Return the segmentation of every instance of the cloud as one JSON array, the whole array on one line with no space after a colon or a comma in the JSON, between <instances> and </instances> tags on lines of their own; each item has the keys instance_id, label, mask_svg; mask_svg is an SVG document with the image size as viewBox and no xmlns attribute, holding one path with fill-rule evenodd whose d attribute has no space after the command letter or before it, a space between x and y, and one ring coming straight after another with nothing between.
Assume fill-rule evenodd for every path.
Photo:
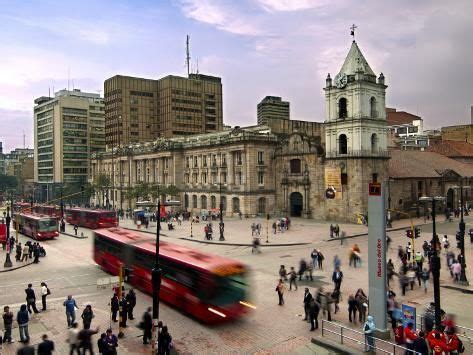
<instances>
[{"instance_id":1,"label":"cloud","mask_svg":"<svg viewBox=\"0 0 473 355\"><path fill-rule=\"evenodd\" d=\"M30 110L12 110L0 108L0 115L3 128L0 134L0 140L3 144L3 153L8 152L19 146L21 141L21 147L22 145L22 134L25 133L26 146L32 148L33 146L33 112Z\"/></svg>"},{"instance_id":2,"label":"cloud","mask_svg":"<svg viewBox=\"0 0 473 355\"><path fill-rule=\"evenodd\" d=\"M298 11L311 9L319 7L326 5L329 1L319 0L256 0L262 8L269 12L278 11L283 12Z\"/></svg>"}]
</instances>

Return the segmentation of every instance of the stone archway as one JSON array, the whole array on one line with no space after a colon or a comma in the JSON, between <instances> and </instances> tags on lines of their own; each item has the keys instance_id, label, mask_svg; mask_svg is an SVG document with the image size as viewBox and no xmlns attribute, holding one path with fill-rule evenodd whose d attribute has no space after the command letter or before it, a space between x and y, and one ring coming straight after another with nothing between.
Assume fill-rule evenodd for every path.
<instances>
[{"instance_id":1,"label":"stone archway","mask_svg":"<svg viewBox=\"0 0 473 355\"><path fill-rule=\"evenodd\" d=\"M447 208L452 209L453 209L455 205L454 196L455 196L454 191L451 187L449 190L448 188L446 202Z\"/></svg>"},{"instance_id":2,"label":"stone archway","mask_svg":"<svg viewBox=\"0 0 473 355\"><path fill-rule=\"evenodd\" d=\"M299 217L302 215L303 205L303 197L301 193L297 192L292 192L289 197L290 203L290 215L294 217Z\"/></svg>"}]
</instances>

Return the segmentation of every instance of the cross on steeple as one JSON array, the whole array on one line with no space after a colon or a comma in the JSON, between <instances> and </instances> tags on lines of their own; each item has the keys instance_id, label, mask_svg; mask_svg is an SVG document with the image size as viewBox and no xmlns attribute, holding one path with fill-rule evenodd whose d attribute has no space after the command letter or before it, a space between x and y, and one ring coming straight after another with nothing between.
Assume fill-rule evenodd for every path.
<instances>
[{"instance_id":1,"label":"cross on steeple","mask_svg":"<svg viewBox=\"0 0 473 355\"><path fill-rule=\"evenodd\" d=\"M350 34L353 38L354 41L355 39L355 31L357 27L354 23L350 28L351 29L351 33Z\"/></svg>"}]
</instances>

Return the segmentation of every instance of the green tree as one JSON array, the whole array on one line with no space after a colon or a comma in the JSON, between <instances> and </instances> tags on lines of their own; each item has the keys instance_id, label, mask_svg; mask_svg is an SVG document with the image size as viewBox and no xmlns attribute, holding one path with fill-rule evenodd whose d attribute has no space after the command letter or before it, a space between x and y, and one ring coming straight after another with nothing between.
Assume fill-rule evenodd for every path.
<instances>
[{"instance_id":1,"label":"green tree","mask_svg":"<svg viewBox=\"0 0 473 355\"><path fill-rule=\"evenodd\" d=\"M12 176L0 174L0 191L4 193L8 190L12 190L17 188L18 184L18 180L16 176Z\"/></svg>"},{"instance_id":2,"label":"green tree","mask_svg":"<svg viewBox=\"0 0 473 355\"><path fill-rule=\"evenodd\" d=\"M99 204L104 205L105 201L105 194L111 187L111 180L108 175L103 174L99 174L91 186L92 190L98 192L99 201ZM102 203L100 203L101 200Z\"/></svg>"}]
</instances>

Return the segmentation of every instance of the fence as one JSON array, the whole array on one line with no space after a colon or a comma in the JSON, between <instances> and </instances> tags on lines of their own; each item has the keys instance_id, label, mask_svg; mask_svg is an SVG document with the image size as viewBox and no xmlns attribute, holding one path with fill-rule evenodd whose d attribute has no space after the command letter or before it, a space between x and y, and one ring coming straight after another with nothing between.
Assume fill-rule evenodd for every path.
<instances>
[{"instance_id":1,"label":"fence","mask_svg":"<svg viewBox=\"0 0 473 355\"><path fill-rule=\"evenodd\" d=\"M369 346L366 342L366 338L364 333L330 321L322 320L322 325L321 334L323 338L331 335L332 340L338 341L342 344L345 344L347 340L353 343L358 348L363 345L365 350ZM374 341L374 346L370 346L372 350L388 354L402 354L408 351L416 355L422 355L421 353L415 352L404 347L375 337L372 337Z\"/></svg>"}]
</instances>

